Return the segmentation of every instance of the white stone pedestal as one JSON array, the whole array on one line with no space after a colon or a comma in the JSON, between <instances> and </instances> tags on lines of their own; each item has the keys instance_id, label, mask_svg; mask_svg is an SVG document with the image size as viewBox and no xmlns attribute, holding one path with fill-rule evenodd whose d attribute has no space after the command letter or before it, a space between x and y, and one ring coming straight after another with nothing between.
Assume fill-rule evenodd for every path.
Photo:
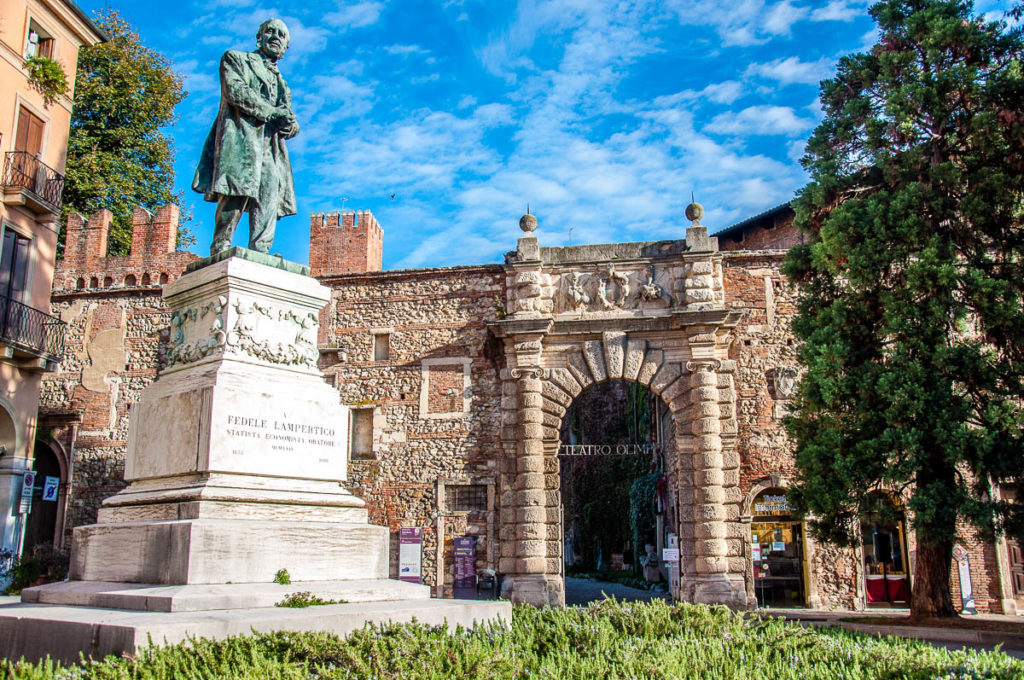
<instances>
[{"instance_id":1,"label":"white stone pedestal","mask_svg":"<svg viewBox=\"0 0 1024 680\"><path fill-rule=\"evenodd\" d=\"M364 503L340 485L346 479L349 413L317 368L318 313L329 299L330 290L279 259L237 248L191 266L188 272L163 290L172 315L167 367L132 408L125 472L128 487L104 501L97 524L74 529L70 581L25 590L22 605L0 609L0 653L10 658L47 652L27 631L34 630L45 639L65 641L53 654L74 660L80 650L87 654L132 652L150 635L155 643L182 641L184 635L216 636L276 628L274 622L287 620L287 630L353 630L365 620L435 618L465 625L492 618L509 619L509 603L430 603L428 587L388 581L388 530L368 523ZM295 590L309 590L327 599L343 599L353 604L313 607L286 615L272 604ZM295 585L290 590L272 582L280 569L286 569ZM376 600L390 601L386 607L366 604Z\"/></svg>"}]
</instances>

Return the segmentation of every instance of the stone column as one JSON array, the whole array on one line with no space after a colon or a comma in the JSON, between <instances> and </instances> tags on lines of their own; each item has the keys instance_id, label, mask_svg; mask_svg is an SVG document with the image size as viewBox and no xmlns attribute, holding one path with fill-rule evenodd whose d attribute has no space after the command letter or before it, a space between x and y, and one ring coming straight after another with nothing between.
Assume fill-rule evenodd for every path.
<instances>
[{"instance_id":1,"label":"stone column","mask_svg":"<svg viewBox=\"0 0 1024 680\"><path fill-rule=\"evenodd\" d=\"M686 364L691 376L692 455L693 459L694 491L693 521L694 531L695 573L683 575L684 591L691 593L695 602L725 604L739 608L745 607L746 598L742 572L733 573L729 559L727 502L718 371L723 364L720 360L708 358L696 358Z\"/></svg>"},{"instance_id":2,"label":"stone column","mask_svg":"<svg viewBox=\"0 0 1024 680\"><path fill-rule=\"evenodd\" d=\"M544 371L538 367L519 367L511 370L511 375L517 382L519 408L516 429L516 476L513 488L513 502L516 514L515 535L515 574L510 595L513 602L523 602L539 605L564 603L564 594L556 574L548 574L548 553L547 544L549 517L551 511L557 512L557 508L549 508L547 492L545 486L545 454L542 382Z\"/></svg>"}]
</instances>

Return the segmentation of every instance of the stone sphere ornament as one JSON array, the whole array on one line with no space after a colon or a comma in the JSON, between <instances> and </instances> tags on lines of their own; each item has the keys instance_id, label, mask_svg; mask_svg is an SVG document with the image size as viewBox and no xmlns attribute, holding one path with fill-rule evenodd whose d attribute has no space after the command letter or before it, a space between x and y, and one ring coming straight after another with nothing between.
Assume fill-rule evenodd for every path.
<instances>
[{"instance_id":1,"label":"stone sphere ornament","mask_svg":"<svg viewBox=\"0 0 1024 680\"><path fill-rule=\"evenodd\" d=\"M704 208L700 203L692 202L685 208L685 215L691 222L698 223L700 222L704 215Z\"/></svg>"},{"instance_id":2,"label":"stone sphere ornament","mask_svg":"<svg viewBox=\"0 0 1024 680\"><path fill-rule=\"evenodd\" d=\"M534 232L537 229L538 223L537 219L533 214L527 213L520 218L519 225L522 231L528 233Z\"/></svg>"}]
</instances>

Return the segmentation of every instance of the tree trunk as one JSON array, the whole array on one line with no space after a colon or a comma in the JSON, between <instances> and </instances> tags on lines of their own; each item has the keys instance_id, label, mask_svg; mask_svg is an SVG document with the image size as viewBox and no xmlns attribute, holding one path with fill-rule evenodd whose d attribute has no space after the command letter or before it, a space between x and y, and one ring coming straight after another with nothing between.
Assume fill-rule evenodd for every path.
<instances>
[{"instance_id":1,"label":"tree trunk","mask_svg":"<svg viewBox=\"0 0 1024 680\"><path fill-rule=\"evenodd\" d=\"M950 589L950 576L952 553L952 540L938 540L926 535L919 526L916 532L917 540L916 561L914 569L914 579L910 602L911 618L916 619L957 617L957 613L954 609Z\"/></svg>"}]
</instances>

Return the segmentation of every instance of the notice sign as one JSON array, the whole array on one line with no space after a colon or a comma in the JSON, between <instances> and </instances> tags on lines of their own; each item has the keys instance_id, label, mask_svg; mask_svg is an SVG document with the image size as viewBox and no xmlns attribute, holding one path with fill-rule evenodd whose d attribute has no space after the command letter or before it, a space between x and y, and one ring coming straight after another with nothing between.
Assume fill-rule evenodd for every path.
<instances>
[{"instance_id":1,"label":"notice sign","mask_svg":"<svg viewBox=\"0 0 1024 680\"><path fill-rule=\"evenodd\" d=\"M26 471L23 475L23 481L20 500L19 513L26 514L31 512L33 491L36 477L36 472L32 471Z\"/></svg>"},{"instance_id":2,"label":"notice sign","mask_svg":"<svg viewBox=\"0 0 1024 680\"><path fill-rule=\"evenodd\" d=\"M415 583L421 583L422 530L418 528L401 528L399 534L399 580Z\"/></svg>"},{"instance_id":3,"label":"notice sign","mask_svg":"<svg viewBox=\"0 0 1024 680\"><path fill-rule=\"evenodd\" d=\"M457 599L476 599L476 537L456 537L454 541L454 589L453 596Z\"/></svg>"},{"instance_id":4,"label":"notice sign","mask_svg":"<svg viewBox=\"0 0 1024 680\"><path fill-rule=\"evenodd\" d=\"M953 551L953 555L957 562L962 602L962 607L961 614L969 614L973 615L978 613L973 596L973 590L970 569L969 555L967 550L960 544L956 544Z\"/></svg>"},{"instance_id":5,"label":"notice sign","mask_svg":"<svg viewBox=\"0 0 1024 680\"><path fill-rule=\"evenodd\" d=\"M664 548L662 552L662 561L667 563L672 562L680 562L680 552L678 548Z\"/></svg>"},{"instance_id":6,"label":"notice sign","mask_svg":"<svg viewBox=\"0 0 1024 680\"><path fill-rule=\"evenodd\" d=\"M57 500L60 480L59 477L45 476L42 495L42 500L45 501L55 502Z\"/></svg>"},{"instance_id":7,"label":"notice sign","mask_svg":"<svg viewBox=\"0 0 1024 680\"><path fill-rule=\"evenodd\" d=\"M752 560L755 562L760 562L762 558L761 553L761 545L757 543L753 543L751 546Z\"/></svg>"}]
</instances>

